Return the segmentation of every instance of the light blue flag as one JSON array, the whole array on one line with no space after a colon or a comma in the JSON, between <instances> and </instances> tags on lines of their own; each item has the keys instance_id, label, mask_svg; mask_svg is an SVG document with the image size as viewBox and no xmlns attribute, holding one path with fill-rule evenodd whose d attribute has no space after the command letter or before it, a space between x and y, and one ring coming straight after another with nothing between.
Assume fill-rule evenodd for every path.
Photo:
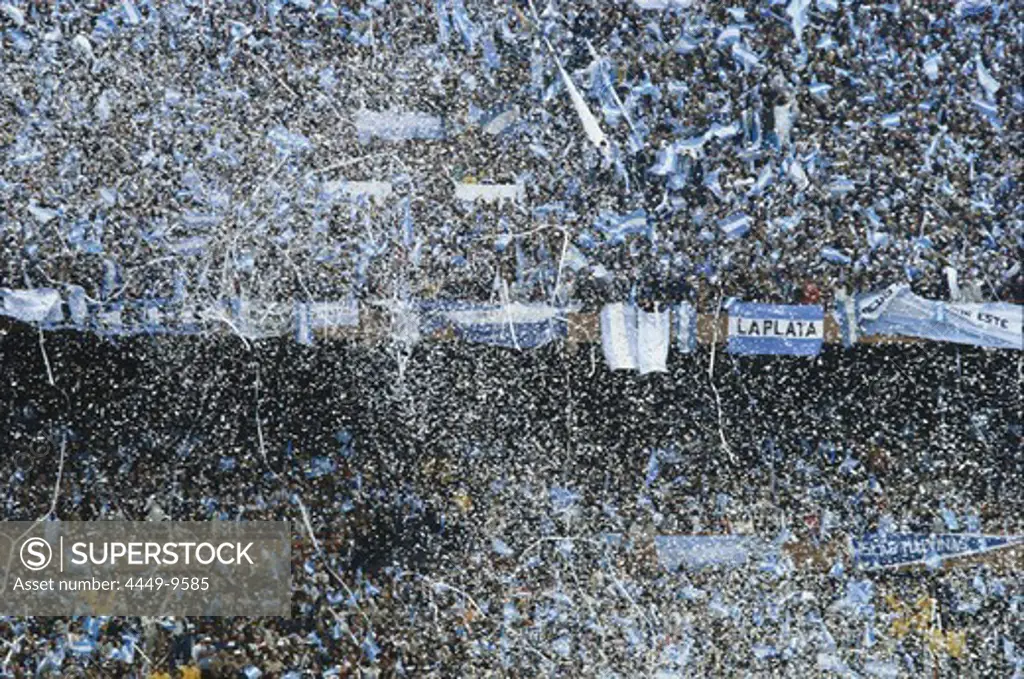
<instances>
[{"instance_id":1,"label":"light blue flag","mask_svg":"<svg viewBox=\"0 0 1024 679\"><path fill-rule=\"evenodd\" d=\"M911 565L924 565L935 569L946 559L971 556L1024 543L1024 536L1009 536L977 535L957 533L935 534L891 533L874 533L853 541L854 563L867 570L904 567Z\"/></svg>"},{"instance_id":2,"label":"light blue flag","mask_svg":"<svg viewBox=\"0 0 1024 679\"><path fill-rule=\"evenodd\" d=\"M1022 306L1004 303L951 303L930 300L917 296L905 285L893 285L883 291L858 295L855 302L856 317L859 333L866 335L899 335L989 347L1021 350L1024 346Z\"/></svg>"},{"instance_id":3,"label":"light blue flag","mask_svg":"<svg viewBox=\"0 0 1024 679\"><path fill-rule=\"evenodd\" d=\"M668 146L659 150L656 159L655 163L647 172L657 176L667 176L675 174L678 166L676 150L671 146Z\"/></svg>"},{"instance_id":4,"label":"light blue flag","mask_svg":"<svg viewBox=\"0 0 1024 679\"><path fill-rule=\"evenodd\" d=\"M464 44L468 53L472 54L475 50L476 41L480 31L470 19L463 0L451 0L452 10L451 15L452 23L462 36Z\"/></svg>"},{"instance_id":5,"label":"light blue flag","mask_svg":"<svg viewBox=\"0 0 1024 679\"><path fill-rule=\"evenodd\" d=\"M693 535L655 535L655 545L659 564L673 572L681 567L696 570L714 566L733 567L742 566L757 555L766 555L770 549L753 536L725 535L719 536Z\"/></svg>"},{"instance_id":6,"label":"light blue flag","mask_svg":"<svg viewBox=\"0 0 1024 679\"><path fill-rule=\"evenodd\" d=\"M660 469L660 461L656 450L652 450L648 460L644 483L645 487L649 487L658 477Z\"/></svg>"},{"instance_id":7,"label":"light blue flag","mask_svg":"<svg viewBox=\"0 0 1024 679\"><path fill-rule=\"evenodd\" d=\"M725 218L719 222L718 226L726 238L733 239L738 238L744 235L750 230L751 220L749 216L742 212L737 212Z\"/></svg>"},{"instance_id":8,"label":"light blue flag","mask_svg":"<svg viewBox=\"0 0 1024 679\"><path fill-rule=\"evenodd\" d=\"M63 320L62 302L59 292L53 289L43 288L27 290L15 290L0 288L0 315L6 315L22 322L43 325L60 324Z\"/></svg>"},{"instance_id":9,"label":"light blue flag","mask_svg":"<svg viewBox=\"0 0 1024 679\"><path fill-rule=\"evenodd\" d=\"M742 65L747 72L754 70L760 64L760 58L746 46L740 42L732 43L731 52L733 57L738 63Z\"/></svg>"},{"instance_id":10,"label":"light blue flag","mask_svg":"<svg viewBox=\"0 0 1024 679\"><path fill-rule=\"evenodd\" d=\"M644 235L651 238L651 228L648 222L646 211L641 208L624 215L620 215L608 212L601 213L595 222L594 226L605 234L608 244L614 245L623 243L627 235Z\"/></svg>"},{"instance_id":11,"label":"light blue flag","mask_svg":"<svg viewBox=\"0 0 1024 679\"><path fill-rule=\"evenodd\" d=\"M96 641L86 636L83 636L70 642L67 647L69 651L77 655L90 655L96 651L97 647Z\"/></svg>"},{"instance_id":12,"label":"light blue flag","mask_svg":"<svg viewBox=\"0 0 1024 679\"><path fill-rule=\"evenodd\" d=\"M451 30L448 12L446 5L446 0L434 0L434 7L437 20L438 30L438 42L443 45L447 45L449 41Z\"/></svg>"},{"instance_id":13,"label":"light blue flag","mask_svg":"<svg viewBox=\"0 0 1024 679\"><path fill-rule=\"evenodd\" d=\"M481 42L485 67L491 71L495 71L501 69L501 61L493 39L492 32L489 30L484 32Z\"/></svg>"},{"instance_id":14,"label":"light blue flag","mask_svg":"<svg viewBox=\"0 0 1024 679\"><path fill-rule=\"evenodd\" d=\"M850 256L831 246L824 246L820 252L822 259L834 264L841 265L849 265L852 261Z\"/></svg>"},{"instance_id":15,"label":"light blue flag","mask_svg":"<svg viewBox=\"0 0 1024 679\"><path fill-rule=\"evenodd\" d=\"M509 348L524 349L536 348L567 336L567 316L564 308L543 304L510 303L506 304L479 304L468 302L424 302L421 306L421 332L431 333L450 326L461 339L469 342Z\"/></svg>"},{"instance_id":16,"label":"light blue flag","mask_svg":"<svg viewBox=\"0 0 1024 679\"><path fill-rule=\"evenodd\" d=\"M817 355L821 350L824 334L824 310L818 305L773 305L735 302L728 307L728 352L740 354L766 354Z\"/></svg>"},{"instance_id":17,"label":"light blue flag","mask_svg":"<svg viewBox=\"0 0 1024 679\"><path fill-rule=\"evenodd\" d=\"M697 313L693 306L689 303L683 302L676 307L676 324L677 340L676 345L678 350L682 353L690 353L695 349L697 340Z\"/></svg>"},{"instance_id":18,"label":"light blue flag","mask_svg":"<svg viewBox=\"0 0 1024 679\"><path fill-rule=\"evenodd\" d=\"M94 640L98 639L101 629L102 622L100 618L91 616L88 617L83 625L83 630L90 638Z\"/></svg>"}]
</instances>

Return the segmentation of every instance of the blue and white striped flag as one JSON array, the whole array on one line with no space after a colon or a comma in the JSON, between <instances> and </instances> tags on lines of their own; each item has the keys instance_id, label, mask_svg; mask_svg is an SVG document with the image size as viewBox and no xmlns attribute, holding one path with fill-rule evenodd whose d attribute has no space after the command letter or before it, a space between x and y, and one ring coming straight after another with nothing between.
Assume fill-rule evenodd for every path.
<instances>
[{"instance_id":1,"label":"blue and white striped flag","mask_svg":"<svg viewBox=\"0 0 1024 679\"><path fill-rule=\"evenodd\" d=\"M434 7L437 21L438 35L438 42L444 46L448 43L451 31L450 22L445 0L434 0Z\"/></svg>"},{"instance_id":2,"label":"blue and white striped flag","mask_svg":"<svg viewBox=\"0 0 1024 679\"><path fill-rule=\"evenodd\" d=\"M595 227L605 233L608 244L621 244L627 235L645 235L650 239L651 231L645 210L637 209L625 215L618 215L611 213L602 213L596 222Z\"/></svg>"},{"instance_id":3,"label":"blue and white striped flag","mask_svg":"<svg viewBox=\"0 0 1024 679\"><path fill-rule=\"evenodd\" d=\"M36 676L44 676L49 670L55 674L59 674L61 666L65 660L66 654L63 648L60 648L47 654L39 664L36 669Z\"/></svg>"},{"instance_id":4,"label":"blue and white striped flag","mask_svg":"<svg viewBox=\"0 0 1024 679\"><path fill-rule=\"evenodd\" d=\"M451 23L459 32L462 36L464 45L468 53L472 54L475 50L476 41L480 33L480 30L469 17L467 10L462 0L451 0L452 11L451 12Z\"/></svg>"},{"instance_id":5,"label":"blue and white striped flag","mask_svg":"<svg viewBox=\"0 0 1024 679\"><path fill-rule=\"evenodd\" d=\"M125 632L122 636L123 644L121 648L115 648L110 651L109 658L130 664L134 662L135 656L135 646L139 637Z\"/></svg>"},{"instance_id":6,"label":"blue and white striped flag","mask_svg":"<svg viewBox=\"0 0 1024 679\"><path fill-rule=\"evenodd\" d=\"M749 231L751 222L750 217L742 212L737 212L727 217L719 222L719 228L726 237L731 239L741 237Z\"/></svg>"},{"instance_id":7,"label":"blue and white striped flag","mask_svg":"<svg viewBox=\"0 0 1024 679\"><path fill-rule=\"evenodd\" d=\"M84 326L88 318L88 305L84 288L76 285L68 285L68 308L71 321L75 326Z\"/></svg>"},{"instance_id":8,"label":"blue and white striped flag","mask_svg":"<svg viewBox=\"0 0 1024 679\"><path fill-rule=\"evenodd\" d=\"M143 19L139 11L132 0L122 0L122 6L127 23L131 25L137 25L141 23Z\"/></svg>"},{"instance_id":9,"label":"blue and white striped flag","mask_svg":"<svg viewBox=\"0 0 1024 679\"><path fill-rule=\"evenodd\" d=\"M93 641L99 637L101 626L104 620L101 618L91 616L88 617L83 625L83 630Z\"/></svg>"},{"instance_id":10,"label":"blue and white striped flag","mask_svg":"<svg viewBox=\"0 0 1024 679\"><path fill-rule=\"evenodd\" d=\"M659 150L655 163L647 172L657 176L667 176L675 174L678 170L677 155L675 150L672 146L668 146Z\"/></svg>"},{"instance_id":11,"label":"blue and white striped flag","mask_svg":"<svg viewBox=\"0 0 1024 679\"><path fill-rule=\"evenodd\" d=\"M97 646L96 642L92 639L86 636L81 636L70 641L67 648L73 653L79 655L90 655L96 650Z\"/></svg>"},{"instance_id":12,"label":"blue and white striped flag","mask_svg":"<svg viewBox=\"0 0 1024 679\"><path fill-rule=\"evenodd\" d=\"M818 305L781 305L755 304L736 302L729 306L729 325L728 352L740 354L772 354L817 355L822 347L824 332L824 310Z\"/></svg>"},{"instance_id":13,"label":"blue and white striped flag","mask_svg":"<svg viewBox=\"0 0 1024 679\"><path fill-rule=\"evenodd\" d=\"M834 247L826 246L821 249L820 254L823 259L831 263L839 265L849 265L852 261L849 255L848 255Z\"/></svg>"},{"instance_id":14,"label":"blue and white striped flag","mask_svg":"<svg viewBox=\"0 0 1024 679\"><path fill-rule=\"evenodd\" d=\"M45 288L22 290L15 290L0 288L0 315L7 315L25 323L50 324L63 322L62 302L59 292L52 289Z\"/></svg>"}]
</instances>

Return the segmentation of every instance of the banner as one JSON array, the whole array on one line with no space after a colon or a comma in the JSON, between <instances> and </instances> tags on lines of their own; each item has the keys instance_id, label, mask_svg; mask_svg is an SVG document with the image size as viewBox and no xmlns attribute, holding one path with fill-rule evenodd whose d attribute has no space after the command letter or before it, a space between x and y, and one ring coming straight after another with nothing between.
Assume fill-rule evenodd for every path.
<instances>
[{"instance_id":1,"label":"banner","mask_svg":"<svg viewBox=\"0 0 1024 679\"><path fill-rule=\"evenodd\" d=\"M641 375L653 372L667 372L667 357L669 349L671 332L670 313L667 309L648 312L640 310L637 315L637 347L638 369Z\"/></svg>"},{"instance_id":2,"label":"banner","mask_svg":"<svg viewBox=\"0 0 1024 679\"><path fill-rule=\"evenodd\" d=\"M757 537L741 535L659 535L654 538L659 564L673 572L681 567L694 570L715 566L737 567L742 566L756 556L761 556L765 546Z\"/></svg>"},{"instance_id":3,"label":"banner","mask_svg":"<svg viewBox=\"0 0 1024 679\"><path fill-rule=\"evenodd\" d=\"M525 195L525 186L520 183L495 184L462 182L455 185L455 198L460 201L473 202L477 200L492 203L507 200L513 202L522 202Z\"/></svg>"},{"instance_id":4,"label":"banner","mask_svg":"<svg viewBox=\"0 0 1024 679\"><path fill-rule=\"evenodd\" d=\"M247 339L254 340L277 337L286 336L292 321L292 310L291 305L270 301L240 297L228 299L227 303L231 330L236 334Z\"/></svg>"},{"instance_id":5,"label":"banner","mask_svg":"<svg viewBox=\"0 0 1024 679\"><path fill-rule=\"evenodd\" d=\"M309 330L330 330L334 328L353 328L359 325L359 305L353 298L339 302L301 302L296 312L297 316L300 312L305 314L305 321L309 326Z\"/></svg>"},{"instance_id":6,"label":"banner","mask_svg":"<svg viewBox=\"0 0 1024 679\"><path fill-rule=\"evenodd\" d=\"M602 347L606 362L610 370L633 370L638 368L636 329L637 319L637 309L633 304L619 303L613 303L603 306L600 315L600 320Z\"/></svg>"},{"instance_id":7,"label":"banner","mask_svg":"<svg viewBox=\"0 0 1024 679\"><path fill-rule=\"evenodd\" d=\"M773 305L735 302L728 307L728 352L740 354L765 354L816 355L820 352L824 335L824 311L819 305Z\"/></svg>"},{"instance_id":8,"label":"banner","mask_svg":"<svg viewBox=\"0 0 1024 679\"><path fill-rule=\"evenodd\" d=\"M452 327L460 338L470 342L519 349L536 348L567 336L567 319L566 310L544 304L477 304L461 302L442 303L424 302L423 330L429 332L438 330L444 327Z\"/></svg>"},{"instance_id":9,"label":"banner","mask_svg":"<svg viewBox=\"0 0 1024 679\"><path fill-rule=\"evenodd\" d=\"M678 350L682 353L691 353L695 349L697 341L697 314L695 308L689 303L683 302L676 307L676 324L677 340L676 345Z\"/></svg>"},{"instance_id":10,"label":"banner","mask_svg":"<svg viewBox=\"0 0 1024 679\"><path fill-rule=\"evenodd\" d=\"M883 291L858 295L856 299L856 311L860 332L865 335L900 335L980 346L1021 350L1024 346L1022 306L1005 303L950 303L925 299L914 294L907 285L893 285Z\"/></svg>"},{"instance_id":11,"label":"banner","mask_svg":"<svg viewBox=\"0 0 1024 679\"><path fill-rule=\"evenodd\" d=\"M393 186L391 182L378 180L358 181L337 180L323 183L322 192L324 198L331 200L343 195L354 198L365 196L369 197L380 203L385 202L393 194Z\"/></svg>"},{"instance_id":12,"label":"banner","mask_svg":"<svg viewBox=\"0 0 1024 679\"><path fill-rule=\"evenodd\" d=\"M26 323L37 323L42 325L59 324L64 320L61 295L57 290L49 289L13 290L0 287L0 314L9 316Z\"/></svg>"},{"instance_id":13,"label":"banner","mask_svg":"<svg viewBox=\"0 0 1024 679\"><path fill-rule=\"evenodd\" d=\"M643 374L654 372L667 372L667 357L670 341L671 326L669 310L646 312L629 303L611 303L602 308L600 317L603 351L610 370L636 370Z\"/></svg>"},{"instance_id":14,"label":"banner","mask_svg":"<svg viewBox=\"0 0 1024 679\"><path fill-rule=\"evenodd\" d=\"M870 535L853 541L853 553L854 563L868 570L901 567L912 565L936 565L944 559L970 556L1023 543L1024 536L999 536L968 534L937 534L891 533Z\"/></svg>"},{"instance_id":15,"label":"banner","mask_svg":"<svg viewBox=\"0 0 1024 679\"><path fill-rule=\"evenodd\" d=\"M362 109L354 113L354 122L360 143L368 143L373 137L388 141L398 141L418 139L436 140L445 138L446 134L444 121L440 117L421 112L387 111L373 111Z\"/></svg>"}]
</instances>

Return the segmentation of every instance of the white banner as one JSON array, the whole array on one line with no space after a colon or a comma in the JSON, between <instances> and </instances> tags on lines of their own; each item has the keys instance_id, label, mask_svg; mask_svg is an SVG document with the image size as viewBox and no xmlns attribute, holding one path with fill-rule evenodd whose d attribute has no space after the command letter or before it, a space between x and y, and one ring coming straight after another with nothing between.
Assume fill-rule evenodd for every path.
<instances>
[{"instance_id":1,"label":"white banner","mask_svg":"<svg viewBox=\"0 0 1024 679\"><path fill-rule=\"evenodd\" d=\"M881 292L859 295L857 299L857 317L863 334L901 335L998 348L1022 349L1024 317L1021 306L1004 303L951 303L930 300L917 296L905 285L894 285Z\"/></svg>"}]
</instances>

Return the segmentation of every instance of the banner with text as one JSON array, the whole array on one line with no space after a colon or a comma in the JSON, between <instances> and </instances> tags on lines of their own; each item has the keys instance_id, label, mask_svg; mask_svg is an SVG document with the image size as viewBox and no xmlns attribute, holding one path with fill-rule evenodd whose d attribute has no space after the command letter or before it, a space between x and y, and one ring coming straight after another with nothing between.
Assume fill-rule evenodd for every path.
<instances>
[{"instance_id":1,"label":"banner with text","mask_svg":"<svg viewBox=\"0 0 1024 679\"><path fill-rule=\"evenodd\" d=\"M423 313L421 323L423 332L433 332L450 326L460 338L469 342L509 348L528 349L539 347L567 336L567 309L538 303L479 304L464 302L423 302L420 309Z\"/></svg>"},{"instance_id":2,"label":"banner with text","mask_svg":"<svg viewBox=\"0 0 1024 679\"><path fill-rule=\"evenodd\" d=\"M925 299L915 294L905 285L893 285L879 292L858 295L856 299L856 313L860 331L864 335L898 335L989 347L1021 350L1024 346L1024 306L1005 303L952 303Z\"/></svg>"},{"instance_id":3,"label":"banner with text","mask_svg":"<svg viewBox=\"0 0 1024 679\"><path fill-rule=\"evenodd\" d=\"M891 533L869 535L853 542L854 563L866 569L896 568L913 565L929 565L936 566L946 559L971 556L1024 543L1024 536L1000 536L973 534L936 534Z\"/></svg>"},{"instance_id":4,"label":"banner with text","mask_svg":"<svg viewBox=\"0 0 1024 679\"><path fill-rule=\"evenodd\" d=\"M728 307L728 352L739 354L763 354L816 355L821 351L824 335L824 312L821 306L807 305L778 305L735 302Z\"/></svg>"}]
</instances>

